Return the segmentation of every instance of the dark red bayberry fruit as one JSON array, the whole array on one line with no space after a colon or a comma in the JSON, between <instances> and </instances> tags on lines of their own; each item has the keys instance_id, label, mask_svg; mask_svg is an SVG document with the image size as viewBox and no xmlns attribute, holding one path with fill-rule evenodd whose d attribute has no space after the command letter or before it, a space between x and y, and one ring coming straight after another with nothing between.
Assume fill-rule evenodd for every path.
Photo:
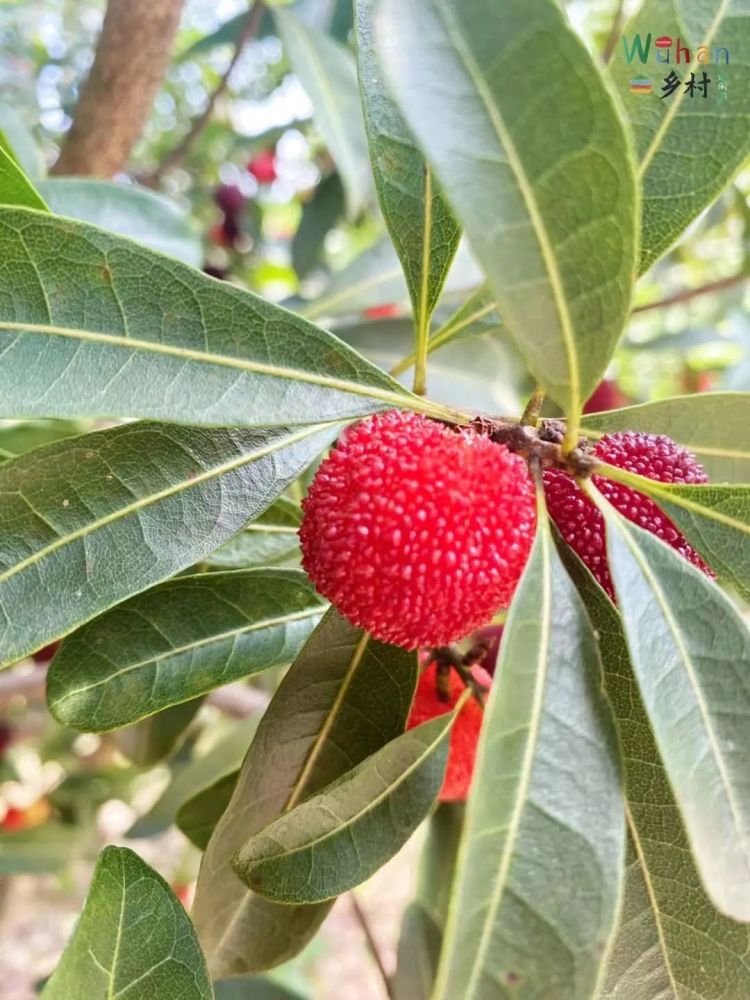
<instances>
[{"instance_id":1,"label":"dark red bayberry fruit","mask_svg":"<svg viewBox=\"0 0 750 1000\"><path fill-rule=\"evenodd\" d=\"M451 730L448 759L445 777L439 797L440 801L465 801L469 791L475 762L477 744L483 717L483 710L475 698L471 697L464 704ZM464 683L453 670L450 674L450 701L444 701L437 694L436 662L430 662L421 673L407 725L409 729L452 710L464 690ZM492 679L482 668L476 667L472 671L476 680L487 687Z\"/></svg>"},{"instance_id":2,"label":"dark red bayberry fruit","mask_svg":"<svg viewBox=\"0 0 750 1000\"><path fill-rule=\"evenodd\" d=\"M603 516L566 473L552 469L544 473L545 494L549 511L564 539L579 556L613 600L614 592L607 562ZM708 476L693 454L665 436L634 432L621 432L604 436L595 447L595 455L604 462L654 480L670 483L707 483ZM631 488L601 476L593 476L594 484L616 509L629 520L654 534L672 547L691 563L710 575L711 571L670 520L652 500Z\"/></svg>"},{"instance_id":3,"label":"dark red bayberry fruit","mask_svg":"<svg viewBox=\"0 0 750 1000\"><path fill-rule=\"evenodd\" d=\"M247 165L248 172L261 184L269 184L276 180L277 175L275 154L273 150L265 150L251 159Z\"/></svg>"},{"instance_id":4,"label":"dark red bayberry fruit","mask_svg":"<svg viewBox=\"0 0 750 1000\"><path fill-rule=\"evenodd\" d=\"M338 445L321 465L303 503L304 515L300 532L304 567L321 594L330 600L344 616L379 639L409 648L446 645L486 623L497 609L508 605L527 559L535 531L536 516L533 486L523 459L470 429L456 430L413 413L392 411L370 417L345 433Z\"/></svg>"},{"instance_id":5,"label":"dark red bayberry fruit","mask_svg":"<svg viewBox=\"0 0 750 1000\"><path fill-rule=\"evenodd\" d=\"M214 192L214 199L219 208L225 213L232 216L238 214L244 209L247 199L236 185L221 184Z\"/></svg>"}]
</instances>

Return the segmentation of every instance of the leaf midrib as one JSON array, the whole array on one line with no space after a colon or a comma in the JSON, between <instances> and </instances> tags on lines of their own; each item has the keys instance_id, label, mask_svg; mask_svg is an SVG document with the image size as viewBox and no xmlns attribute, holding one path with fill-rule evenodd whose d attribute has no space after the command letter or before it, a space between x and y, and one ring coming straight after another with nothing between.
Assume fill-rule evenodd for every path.
<instances>
[{"instance_id":1,"label":"leaf midrib","mask_svg":"<svg viewBox=\"0 0 750 1000\"><path fill-rule=\"evenodd\" d=\"M552 596L551 589L552 585L548 527L545 522L539 526L542 552L541 620L540 637L537 654L537 666L535 686L529 730L518 786L518 794L507 829L506 840L496 883L487 912L476 958L466 992L466 1000L474 995L481 974L497 913L501 905L509 875L522 816L527 804L527 794L531 781L541 721L548 670L549 650L551 634L550 619Z\"/></svg>"},{"instance_id":2,"label":"leaf midrib","mask_svg":"<svg viewBox=\"0 0 750 1000\"><path fill-rule=\"evenodd\" d=\"M56 708L71 698L110 684L119 678L139 669L158 665L162 661L212 645L241 635L323 614L326 610L326 605L321 602L308 608L278 617L262 619L221 633L216 633L199 640L169 649L138 662L126 665L113 673L94 682L68 691L48 703Z\"/></svg>"},{"instance_id":3,"label":"leaf midrib","mask_svg":"<svg viewBox=\"0 0 750 1000\"><path fill-rule=\"evenodd\" d=\"M682 104L687 91L683 89L678 92L675 100L670 102L667 110L653 136L650 144L637 168L636 175L638 180L642 185L644 176L661 143L662 137L668 129ZM723 20L731 0L721 0L715 17L710 26L704 44L708 47L712 42L720 24ZM696 51L696 55L687 70L688 73L693 72L699 64Z\"/></svg>"},{"instance_id":4,"label":"leaf midrib","mask_svg":"<svg viewBox=\"0 0 750 1000\"><path fill-rule=\"evenodd\" d=\"M295 369L183 347L118 335L41 323L30 323L1 320L0 330L25 333L35 333L124 348L132 351L141 350L151 353L220 366L243 371L312 384L378 400L428 414L455 417L455 412L446 407L412 395L405 388L397 391Z\"/></svg>"},{"instance_id":5,"label":"leaf midrib","mask_svg":"<svg viewBox=\"0 0 750 1000\"><path fill-rule=\"evenodd\" d=\"M263 856L249 861L252 867L273 862L280 858L289 858L311 849L339 836L383 802L411 776L415 771L419 769L444 739L454 723L459 705L456 709L443 713L446 717L437 737L422 749L417 757L399 776L393 783L387 785L385 789L373 798L367 801L364 806L339 825L315 838L288 850L281 849L276 853ZM258 832L253 838L253 840L264 836L273 837L268 831L275 825L283 821L285 817L281 816L266 828Z\"/></svg>"},{"instance_id":6,"label":"leaf midrib","mask_svg":"<svg viewBox=\"0 0 750 1000\"><path fill-rule=\"evenodd\" d=\"M665 596L658 581L651 571L650 565L626 526L617 524L619 531L650 586L684 663L685 671L694 694L695 699L722 783L724 793L736 830L741 831L743 826L726 768L725 762L705 704L701 688L696 677L694 664L684 643L677 623L674 618ZM606 505L611 511L607 510L605 516L611 521L616 519L615 523L623 520L620 515L615 513L609 502L595 491L603 503L597 502L597 506L601 509ZM750 870L750 854L746 843L738 836L738 841Z\"/></svg>"},{"instance_id":7,"label":"leaf midrib","mask_svg":"<svg viewBox=\"0 0 750 1000\"><path fill-rule=\"evenodd\" d=\"M501 146L506 152L508 163L512 170L527 208L547 272L550 286L560 319L560 329L569 370L571 420L576 419L580 408L581 394L577 353L573 326L558 266L547 231L532 188L526 176L521 158L486 85L482 74L465 42L458 23L454 19L444 0L434 0L437 12L442 12L442 19L447 35L453 39L456 50L483 103Z\"/></svg>"},{"instance_id":8,"label":"leaf midrib","mask_svg":"<svg viewBox=\"0 0 750 1000\"><path fill-rule=\"evenodd\" d=\"M245 453L240 457L214 467L192 478L184 478L160 491L150 494L57 538L52 542L0 573L0 584L43 559L58 549L89 535L108 525L179 493L221 476L251 463L267 455L293 444L328 428L344 423L344 421L332 421L307 427L250 453Z\"/></svg>"}]
</instances>

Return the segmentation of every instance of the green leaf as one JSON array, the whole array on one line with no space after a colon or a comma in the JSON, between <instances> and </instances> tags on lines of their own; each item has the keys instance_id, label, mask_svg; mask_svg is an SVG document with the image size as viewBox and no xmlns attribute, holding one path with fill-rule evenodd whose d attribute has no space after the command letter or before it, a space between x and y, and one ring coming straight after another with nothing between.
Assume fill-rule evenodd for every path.
<instances>
[{"instance_id":1,"label":"green leaf","mask_svg":"<svg viewBox=\"0 0 750 1000\"><path fill-rule=\"evenodd\" d=\"M2 831L0 838L0 877L21 874L32 874L37 875L64 871L70 867L72 860L85 845L85 833L79 828L53 821L49 821L37 827L15 832Z\"/></svg>"},{"instance_id":2,"label":"green leaf","mask_svg":"<svg viewBox=\"0 0 750 1000\"><path fill-rule=\"evenodd\" d=\"M256 425L309 423L311 414L321 420L360 416L390 406L412 407L439 416L445 409L419 400L332 335L230 283L217 281L133 242L82 223L20 209L0 209L0 355L0 416L116 416L147 417L194 424Z\"/></svg>"},{"instance_id":3,"label":"green leaf","mask_svg":"<svg viewBox=\"0 0 750 1000\"><path fill-rule=\"evenodd\" d=\"M166 198L142 187L85 178L61 178L50 179L40 183L39 188L52 212L85 222L93 223L112 232L138 241L153 249L178 259L195 267L201 267L203 260L202 241L185 214Z\"/></svg>"},{"instance_id":4,"label":"green leaf","mask_svg":"<svg viewBox=\"0 0 750 1000\"><path fill-rule=\"evenodd\" d=\"M12 155L4 146L2 134L0 132L0 205L14 205L47 211L47 206L44 200L26 176Z\"/></svg>"},{"instance_id":5,"label":"green leaf","mask_svg":"<svg viewBox=\"0 0 750 1000\"><path fill-rule=\"evenodd\" d=\"M426 349L431 316L436 306L458 246L461 230L398 109L386 90L375 52L373 37L373 14L376 0L356 0L356 25L359 79L365 124L377 194L386 224L403 268L412 305L419 353Z\"/></svg>"},{"instance_id":6,"label":"green leaf","mask_svg":"<svg viewBox=\"0 0 750 1000\"><path fill-rule=\"evenodd\" d=\"M439 961L442 939L464 817L464 803L440 803L429 821L426 841L422 849L415 897L404 912L398 946L398 962L392 985L394 1000L430 1000Z\"/></svg>"},{"instance_id":7,"label":"green leaf","mask_svg":"<svg viewBox=\"0 0 750 1000\"><path fill-rule=\"evenodd\" d=\"M9 153L22 169L24 174L34 182L43 177L46 170L44 158L31 132L17 112L10 106L6 104L0 104L0 145Z\"/></svg>"},{"instance_id":8,"label":"green leaf","mask_svg":"<svg viewBox=\"0 0 750 1000\"><path fill-rule=\"evenodd\" d=\"M512 604L503 637L500 660L487 705L470 796L434 1000L476 1000L517 995L564 1000L583 1000L595 993L619 908L624 847L624 821L617 746L610 711L601 694L601 666L595 636L582 604L552 544L546 518L542 510L532 552Z\"/></svg>"},{"instance_id":9,"label":"green leaf","mask_svg":"<svg viewBox=\"0 0 750 1000\"><path fill-rule=\"evenodd\" d=\"M63 724L81 731L105 733L259 671L293 662L326 609L305 574L295 570L253 569L241 571L179 577L129 599L81 628L63 643L50 668L47 680L47 700L51 713Z\"/></svg>"},{"instance_id":10,"label":"green leaf","mask_svg":"<svg viewBox=\"0 0 750 1000\"><path fill-rule=\"evenodd\" d=\"M582 422L582 433L595 437L621 430L633 430L666 435L690 449L704 465L712 480L722 482L750 482L750 448L747 444L747 428L750 423L750 393L738 392L715 392L676 397L596 414L584 415Z\"/></svg>"},{"instance_id":11,"label":"green leaf","mask_svg":"<svg viewBox=\"0 0 750 1000\"><path fill-rule=\"evenodd\" d=\"M610 952L603 985L597 1000L675 1000L680 994L673 989L674 984L661 946L660 929L651 906L648 884L633 845L629 840L625 872L623 901L615 939Z\"/></svg>"},{"instance_id":12,"label":"green leaf","mask_svg":"<svg viewBox=\"0 0 750 1000\"><path fill-rule=\"evenodd\" d=\"M0 465L0 666L5 666L57 639L116 604L196 562L268 506L332 439L338 427L329 425L295 430L209 430L165 425L131 424L59 442Z\"/></svg>"},{"instance_id":13,"label":"green leaf","mask_svg":"<svg viewBox=\"0 0 750 1000\"><path fill-rule=\"evenodd\" d=\"M643 193L640 273L648 269L731 181L750 153L750 119L746 96L750 88L750 13L744 0L724 0L708 4L700 0L677 0L665 5L662 0L645 0L623 31L623 45L617 49L610 70L631 125L638 158L638 177ZM663 80L673 68L681 81L687 81L692 70L700 81L704 68L711 80L706 99L698 92L692 99L683 85L669 97L659 97ZM657 63L654 42L662 33L680 40L678 44L689 49L693 63L674 66ZM626 55L639 31L644 45L651 34L650 62L644 67L636 55L633 64L628 64ZM639 73L653 74L654 93L646 96L629 92L629 81ZM716 45L729 48L730 65L715 64L713 52ZM712 64L697 63L697 46L708 46ZM726 82L726 96L719 93L719 76Z\"/></svg>"},{"instance_id":14,"label":"green leaf","mask_svg":"<svg viewBox=\"0 0 750 1000\"><path fill-rule=\"evenodd\" d=\"M602 469L607 478L616 479L651 497L670 518L719 577L723 581L734 586L738 592L746 601L750 601L750 485L703 485L665 484L606 465Z\"/></svg>"},{"instance_id":15,"label":"green leaf","mask_svg":"<svg viewBox=\"0 0 750 1000\"><path fill-rule=\"evenodd\" d=\"M428 814L439 793L444 778L448 752L448 740L456 712L448 712L402 734L325 789L290 810L246 841L233 860L233 868L247 886L264 897L282 903L315 903L330 900L364 882L397 853Z\"/></svg>"},{"instance_id":16,"label":"green leaf","mask_svg":"<svg viewBox=\"0 0 750 1000\"><path fill-rule=\"evenodd\" d=\"M182 741L188 727L203 704L203 698L197 698L170 707L123 729L115 734L114 741L119 751L140 768L151 766L166 758ZM49 698L49 685L47 692Z\"/></svg>"},{"instance_id":17,"label":"green leaf","mask_svg":"<svg viewBox=\"0 0 750 1000\"><path fill-rule=\"evenodd\" d=\"M331 905L295 906L273 903L247 890L234 874L230 861L247 839L297 804L343 775L403 731L413 696L417 672L415 654L370 640L331 609L281 683L260 725L243 767L232 799L208 845L200 872L193 915L214 977L260 972L296 954L318 929Z\"/></svg>"},{"instance_id":18,"label":"green leaf","mask_svg":"<svg viewBox=\"0 0 750 1000\"><path fill-rule=\"evenodd\" d=\"M189 840L204 852L215 828L230 802L239 777L239 769L225 775L183 803L178 810L175 817L176 824Z\"/></svg>"},{"instance_id":19,"label":"green leaf","mask_svg":"<svg viewBox=\"0 0 750 1000\"><path fill-rule=\"evenodd\" d=\"M219 981L214 984L215 994L215 1000L302 1000L301 996L270 980L259 977L247 977L230 979Z\"/></svg>"},{"instance_id":20,"label":"green leaf","mask_svg":"<svg viewBox=\"0 0 750 1000\"><path fill-rule=\"evenodd\" d=\"M309 97L313 108L313 118L329 150L343 181L349 217L356 218L367 206L371 197L371 183L366 139L358 93L355 61L350 51L331 37L315 28L305 24L286 8L276 6L273 12L285 50L293 70Z\"/></svg>"},{"instance_id":21,"label":"green leaf","mask_svg":"<svg viewBox=\"0 0 750 1000\"><path fill-rule=\"evenodd\" d=\"M428 156L486 274L501 313L537 381L573 420L605 371L629 311L636 250L636 192L630 148L616 108L582 41L576 36L553 0L410 0L383 0L376 22L376 38L387 79L407 121Z\"/></svg>"},{"instance_id":22,"label":"green leaf","mask_svg":"<svg viewBox=\"0 0 750 1000\"><path fill-rule=\"evenodd\" d=\"M81 434L84 429L79 423L64 421L29 421L16 423L11 426L0 427L0 449L6 457L12 458L47 444Z\"/></svg>"},{"instance_id":23,"label":"green leaf","mask_svg":"<svg viewBox=\"0 0 750 1000\"><path fill-rule=\"evenodd\" d=\"M486 285L482 285L437 329L430 336L427 343L428 355L450 343L487 333L493 333L502 325L494 299ZM415 352L412 352L391 369L391 374L398 375L405 371L415 363Z\"/></svg>"},{"instance_id":24,"label":"green leaf","mask_svg":"<svg viewBox=\"0 0 750 1000\"><path fill-rule=\"evenodd\" d=\"M309 302L304 302L300 307L301 313L310 319L328 318L358 313L370 308L386 304L405 303L408 298L403 272L390 239L384 238L355 257L348 265L334 273L320 294Z\"/></svg>"},{"instance_id":25,"label":"green leaf","mask_svg":"<svg viewBox=\"0 0 750 1000\"><path fill-rule=\"evenodd\" d=\"M202 740L193 746L190 756L181 751L170 760L171 775L168 783L154 805L143 815L139 817L126 834L129 838L150 837L162 833L175 822L180 809L194 798L193 793L198 789L204 791L226 776L235 775L249 746L258 724L257 715L232 723L207 749L201 746Z\"/></svg>"},{"instance_id":26,"label":"green leaf","mask_svg":"<svg viewBox=\"0 0 750 1000\"><path fill-rule=\"evenodd\" d=\"M568 547L563 548L565 562L579 590L598 636L604 669L605 690L615 715L622 750L631 841L620 926L610 955L601 1000L730 1000L750 994L750 929L716 912L701 883L664 765L661 760L630 661L620 619L611 601Z\"/></svg>"},{"instance_id":27,"label":"green leaf","mask_svg":"<svg viewBox=\"0 0 750 1000\"><path fill-rule=\"evenodd\" d=\"M737 920L750 920L750 786L746 764L750 749L750 734L746 722L750 709L750 635L734 606L714 582L658 538L622 519L606 501L592 491L605 517L609 564L634 670L649 719L683 819L697 865L709 893L718 909Z\"/></svg>"},{"instance_id":28,"label":"green leaf","mask_svg":"<svg viewBox=\"0 0 750 1000\"><path fill-rule=\"evenodd\" d=\"M344 193L338 172L334 172L322 180L312 197L303 207L301 220L292 243L292 265L299 278L303 278L311 271L323 263L325 254L325 239L328 233L344 214Z\"/></svg>"},{"instance_id":29,"label":"green leaf","mask_svg":"<svg viewBox=\"0 0 750 1000\"><path fill-rule=\"evenodd\" d=\"M287 561L299 551L298 531L301 519L301 511L298 505L284 497L280 497L255 521L204 560L204 566L228 569L248 568L255 566L270 566Z\"/></svg>"},{"instance_id":30,"label":"green leaf","mask_svg":"<svg viewBox=\"0 0 750 1000\"><path fill-rule=\"evenodd\" d=\"M43 991L44 1000L70 1000L75 997L97 1000L156 998L163 1000L212 1000L213 992L189 917L164 880L128 848L106 847L100 855L82 914L59 964Z\"/></svg>"}]
</instances>

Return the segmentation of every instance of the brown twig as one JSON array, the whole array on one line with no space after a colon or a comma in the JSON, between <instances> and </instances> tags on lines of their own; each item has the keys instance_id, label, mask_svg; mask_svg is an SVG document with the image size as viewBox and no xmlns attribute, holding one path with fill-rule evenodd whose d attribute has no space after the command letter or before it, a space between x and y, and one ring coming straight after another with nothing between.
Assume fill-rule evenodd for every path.
<instances>
[{"instance_id":1,"label":"brown twig","mask_svg":"<svg viewBox=\"0 0 750 1000\"><path fill-rule=\"evenodd\" d=\"M82 89L72 124L50 173L62 175L83 175L107 178L125 168L133 145L141 134L168 65L173 41L178 27L184 0L109 0L91 71Z\"/></svg>"},{"instance_id":2,"label":"brown twig","mask_svg":"<svg viewBox=\"0 0 750 1000\"><path fill-rule=\"evenodd\" d=\"M651 303L635 307L632 311L634 314L668 307L701 296L724 290L746 282L750 277L745 271L723 278L692 289L687 289Z\"/></svg>"},{"instance_id":3,"label":"brown twig","mask_svg":"<svg viewBox=\"0 0 750 1000\"><path fill-rule=\"evenodd\" d=\"M209 122L217 102L229 85L230 78L246 46L258 29L264 8L262 0L255 0L248 13L235 43L235 49L228 65L216 86L209 96L205 108L194 121L181 141L169 151L153 172L142 179L142 183L151 187L156 187L165 173L183 160Z\"/></svg>"},{"instance_id":4,"label":"brown twig","mask_svg":"<svg viewBox=\"0 0 750 1000\"><path fill-rule=\"evenodd\" d=\"M349 896L351 907L364 936L368 951L376 965L384 987L385 992L389 1000L394 1000L394 995L390 979L382 959L377 943L374 938L366 915L362 909L354 893L350 891Z\"/></svg>"},{"instance_id":5,"label":"brown twig","mask_svg":"<svg viewBox=\"0 0 750 1000\"><path fill-rule=\"evenodd\" d=\"M510 419L479 416L472 421L473 428L498 443L504 444L509 450L522 456L529 464L536 462L542 468L558 468L578 478L586 478L593 474L600 463L583 439L570 451L564 451L566 426L562 421L551 419L542 419L536 428Z\"/></svg>"}]
</instances>

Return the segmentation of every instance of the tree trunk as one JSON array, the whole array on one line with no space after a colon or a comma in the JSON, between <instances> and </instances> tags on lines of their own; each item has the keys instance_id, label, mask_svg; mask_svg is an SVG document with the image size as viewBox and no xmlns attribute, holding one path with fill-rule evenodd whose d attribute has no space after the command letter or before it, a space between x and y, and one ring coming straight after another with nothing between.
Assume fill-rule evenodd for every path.
<instances>
[{"instance_id":1,"label":"tree trunk","mask_svg":"<svg viewBox=\"0 0 750 1000\"><path fill-rule=\"evenodd\" d=\"M83 87L71 128L63 143L59 157L50 171L55 174L85 175L107 178L126 167L132 147L141 133L166 70L183 6L184 0L109 0L91 71Z\"/></svg>"}]
</instances>

